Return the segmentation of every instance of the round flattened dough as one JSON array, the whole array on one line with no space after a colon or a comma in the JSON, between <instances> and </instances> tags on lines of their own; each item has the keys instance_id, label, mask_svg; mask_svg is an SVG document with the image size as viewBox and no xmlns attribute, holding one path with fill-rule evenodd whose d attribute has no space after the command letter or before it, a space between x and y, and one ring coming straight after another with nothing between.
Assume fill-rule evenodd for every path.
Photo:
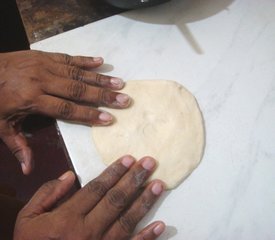
<instances>
[{"instance_id":1,"label":"round flattened dough","mask_svg":"<svg viewBox=\"0 0 275 240\"><path fill-rule=\"evenodd\" d=\"M121 92L127 93L134 100L130 108L121 110L102 108L115 116L116 121L113 125L105 127L92 127L94 143L104 163L109 164L124 155L129 154L139 159L145 156L153 156L158 162L158 166L152 177L153 179L157 178L163 180L167 185L168 189L174 188L194 170L200 162L203 153L204 145L204 130L202 116L197 103L193 95L177 82L161 80L140 80L136 81L128 81L125 87Z\"/></svg>"}]
</instances>

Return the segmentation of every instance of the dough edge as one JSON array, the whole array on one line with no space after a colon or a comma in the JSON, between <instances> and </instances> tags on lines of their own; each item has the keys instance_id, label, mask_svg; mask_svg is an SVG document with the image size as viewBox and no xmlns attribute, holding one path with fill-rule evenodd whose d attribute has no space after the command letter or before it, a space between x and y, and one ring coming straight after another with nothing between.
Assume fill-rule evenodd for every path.
<instances>
[{"instance_id":1,"label":"dough edge","mask_svg":"<svg viewBox=\"0 0 275 240\"><path fill-rule=\"evenodd\" d=\"M196 157L196 161L183 160L179 162L175 172L167 171L163 173L158 167L149 180L157 178L161 179L166 182L166 186L169 190L175 188L187 178L199 164L201 162L205 147L205 130L203 118L199 105L195 97L191 93L191 92L178 82L171 80L130 80L126 82L126 87L119 92L128 93L127 86L138 83L152 84L156 86L157 84L164 85L168 84L174 87L179 88L180 94L187 95L189 99L195 107L193 109L197 118L196 121L198 121L198 126L197 124L199 134L195 137L196 141L195 145L197 145ZM101 129L109 129L105 126L103 127L92 127L92 133L97 152L104 163L104 164L109 165L123 155L132 153L126 152L117 155L113 154L113 159L106 159L105 154L102 154L101 147L102 143L98 142L95 132L101 131ZM140 159L140 158L148 155L154 158L158 161L159 157L158 154L149 153L138 156L138 154L132 154L136 159ZM120 112L125 110L112 109L104 107L99 108L104 111L108 111L115 116ZM165 160L164 163L162 161L163 168L167 169L166 168L169 163L165 164ZM110 126L111 128L116 122ZM185 163L188 162L188 165Z\"/></svg>"}]
</instances>

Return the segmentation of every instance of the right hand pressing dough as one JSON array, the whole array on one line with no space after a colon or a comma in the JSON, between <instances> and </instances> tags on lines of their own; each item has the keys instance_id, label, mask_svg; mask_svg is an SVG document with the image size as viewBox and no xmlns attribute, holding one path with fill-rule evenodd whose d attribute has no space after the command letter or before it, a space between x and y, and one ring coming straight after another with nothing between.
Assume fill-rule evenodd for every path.
<instances>
[{"instance_id":1,"label":"right hand pressing dough","mask_svg":"<svg viewBox=\"0 0 275 240\"><path fill-rule=\"evenodd\" d=\"M122 155L129 154L136 158L140 158L146 155L151 156L158 160L158 167L152 177L153 179L157 178L162 180L167 184L167 188L171 189L177 186L197 167L201 160L204 147L204 129L202 116L198 105L193 95L177 82L162 80L140 80L136 81L128 81L125 87L121 92L126 93L132 97L133 101L132 105L127 109L120 110L114 109L108 109L109 112L114 115L117 121L112 126L98 127L96 126L92 128L94 141L97 149L103 161L108 165Z\"/></svg>"}]
</instances>

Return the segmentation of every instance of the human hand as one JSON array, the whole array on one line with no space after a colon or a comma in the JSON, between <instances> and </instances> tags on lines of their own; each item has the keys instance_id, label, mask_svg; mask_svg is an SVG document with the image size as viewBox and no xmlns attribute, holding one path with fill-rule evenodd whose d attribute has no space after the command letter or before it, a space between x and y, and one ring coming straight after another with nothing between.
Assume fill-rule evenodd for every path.
<instances>
[{"instance_id":1,"label":"human hand","mask_svg":"<svg viewBox=\"0 0 275 240\"><path fill-rule=\"evenodd\" d=\"M14 240L28 240L32 239L39 240L53 239L68 240L124 240L128 239L137 240L152 240L157 238L164 230L165 226L163 222L157 221L147 226L137 234L131 238L131 236L138 222L144 217L163 191L165 185L159 180L154 180L143 188L145 182L154 170L156 165L155 160L149 157L145 157L136 163L132 156L124 156L111 165L100 175L85 186L59 207L53 209L53 207L68 191L74 182L75 177L72 172L68 172L63 175L57 180L50 181L42 186L18 215L14 232Z\"/></svg>"},{"instance_id":2,"label":"human hand","mask_svg":"<svg viewBox=\"0 0 275 240\"><path fill-rule=\"evenodd\" d=\"M94 124L99 125L107 125L111 123L113 119L109 113L102 112L95 108L102 105L114 108L126 108L130 102L129 96L113 91L123 88L123 82L121 79L99 74L90 70L103 64L103 58L82 57L78 56L74 57L65 54L34 51L19 51L21 52L4 53L0 53L0 137L5 143L20 162L24 174L29 174L33 167L31 149L28 147L26 139L21 130L21 123L23 118L29 114L44 114L56 118L80 123L90 125Z\"/></svg>"}]
</instances>

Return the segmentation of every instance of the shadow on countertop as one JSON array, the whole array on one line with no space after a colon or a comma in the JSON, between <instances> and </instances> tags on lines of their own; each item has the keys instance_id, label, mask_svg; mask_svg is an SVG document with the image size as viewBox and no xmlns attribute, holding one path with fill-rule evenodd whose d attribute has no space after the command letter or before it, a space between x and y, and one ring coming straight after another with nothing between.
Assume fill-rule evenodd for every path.
<instances>
[{"instance_id":1,"label":"shadow on countertop","mask_svg":"<svg viewBox=\"0 0 275 240\"><path fill-rule=\"evenodd\" d=\"M155 24L170 25L176 25L180 30L183 35L193 49L197 54L203 54L203 51L195 37L189 29L187 24L205 19L215 15L222 11L226 11L230 5L235 1L233 0L174 0L154 7L132 11L121 14L123 16L137 21Z\"/></svg>"}]
</instances>

